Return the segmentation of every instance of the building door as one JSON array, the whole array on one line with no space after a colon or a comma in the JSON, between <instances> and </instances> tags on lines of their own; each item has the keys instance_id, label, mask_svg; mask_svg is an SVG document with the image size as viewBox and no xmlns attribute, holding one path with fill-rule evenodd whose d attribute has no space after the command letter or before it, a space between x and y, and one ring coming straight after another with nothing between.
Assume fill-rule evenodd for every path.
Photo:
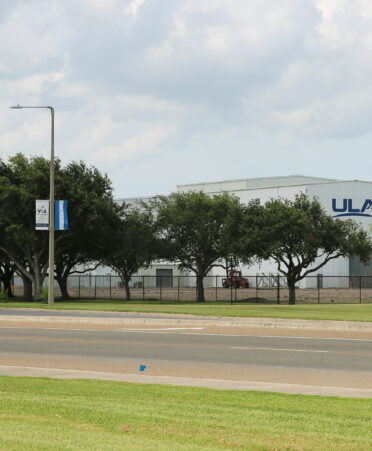
<instances>
[{"instance_id":1,"label":"building door","mask_svg":"<svg viewBox=\"0 0 372 451\"><path fill-rule=\"evenodd\" d=\"M156 269L156 286L159 287L161 286L163 288L172 287L173 285L172 280L173 282L173 270L171 269Z\"/></svg>"}]
</instances>

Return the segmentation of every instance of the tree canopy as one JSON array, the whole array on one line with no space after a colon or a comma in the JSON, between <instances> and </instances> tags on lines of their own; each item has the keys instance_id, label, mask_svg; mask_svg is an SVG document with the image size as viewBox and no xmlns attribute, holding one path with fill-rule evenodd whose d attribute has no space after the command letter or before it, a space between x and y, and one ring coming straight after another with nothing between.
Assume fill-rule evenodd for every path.
<instances>
[{"instance_id":1,"label":"tree canopy","mask_svg":"<svg viewBox=\"0 0 372 451\"><path fill-rule=\"evenodd\" d=\"M0 161L0 253L3 257L2 261L8 261L23 278L26 299L40 300L41 287L48 271L48 232L35 230L35 199L49 199L49 161L41 156L28 158L18 153L7 162ZM107 176L100 173L95 167L88 167L82 162L74 162L62 168L60 161L55 159L55 198L69 201L68 213L70 226L68 231L56 232L55 245L55 256L57 279L63 295L68 295L66 282L68 276L76 265L90 261L98 261L103 257L105 246L104 239L110 235L109 230L117 207L113 199L111 183ZM4 279L4 264L1 272Z\"/></svg>"},{"instance_id":2,"label":"tree canopy","mask_svg":"<svg viewBox=\"0 0 372 451\"><path fill-rule=\"evenodd\" d=\"M139 269L147 266L154 260L162 257L162 240L158 237L157 226L152 211L143 204L131 205L124 204L120 209L117 218L110 231L110 243L105 251L104 263L116 271L119 275L125 288L126 294L126 299L130 300L130 288L129 283L132 277Z\"/></svg>"},{"instance_id":3,"label":"tree canopy","mask_svg":"<svg viewBox=\"0 0 372 451\"><path fill-rule=\"evenodd\" d=\"M350 220L344 221L330 217L324 210L317 199L310 199L304 194L296 196L295 200L279 199L271 199L263 206L257 205L257 227L255 228L256 254L261 259L273 259L278 266L278 271L286 277L289 293L289 304L295 304L295 287L298 282L308 275L317 271L330 261L340 257L359 256L364 263L369 260L372 250L372 243L366 231L356 223ZM252 232L252 227L247 228L240 241L240 248L242 255L246 246L246 236ZM243 233L246 225L252 223L252 219L249 215L243 225Z\"/></svg>"},{"instance_id":4,"label":"tree canopy","mask_svg":"<svg viewBox=\"0 0 372 451\"><path fill-rule=\"evenodd\" d=\"M163 236L168 245L165 256L169 260L179 263L179 268L190 270L196 274L197 292L197 300L201 302L205 301L203 279L214 266L218 266L223 258L233 253L233 236L241 206L239 200L235 197L225 194L210 196L202 192L188 192L186 193L174 193L167 197L160 197L155 203L157 214L157 220Z\"/></svg>"}]
</instances>

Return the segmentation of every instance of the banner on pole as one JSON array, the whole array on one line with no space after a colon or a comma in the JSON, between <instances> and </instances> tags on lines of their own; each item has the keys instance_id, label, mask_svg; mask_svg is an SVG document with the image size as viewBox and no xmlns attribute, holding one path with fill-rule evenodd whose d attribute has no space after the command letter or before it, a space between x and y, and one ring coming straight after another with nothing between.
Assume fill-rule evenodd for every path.
<instances>
[{"instance_id":1,"label":"banner on pole","mask_svg":"<svg viewBox=\"0 0 372 451\"><path fill-rule=\"evenodd\" d=\"M68 222L67 209L68 201L64 200L56 200L55 203L55 230L68 230Z\"/></svg>"},{"instance_id":2,"label":"banner on pole","mask_svg":"<svg viewBox=\"0 0 372 451\"><path fill-rule=\"evenodd\" d=\"M49 200L36 200L36 207L35 211L36 215L36 230L49 230Z\"/></svg>"}]
</instances>

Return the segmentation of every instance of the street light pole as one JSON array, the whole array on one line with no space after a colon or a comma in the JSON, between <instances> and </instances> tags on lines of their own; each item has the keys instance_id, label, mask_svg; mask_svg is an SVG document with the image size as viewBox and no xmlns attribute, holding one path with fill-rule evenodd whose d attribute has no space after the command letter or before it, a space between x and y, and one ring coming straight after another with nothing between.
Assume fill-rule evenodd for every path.
<instances>
[{"instance_id":1,"label":"street light pole","mask_svg":"<svg viewBox=\"0 0 372 451\"><path fill-rule=\"evenodd\" d=\"M50 205L49 228L49 267L48 290L48 305L50 306L54 305L54 252L55 246L54 242L55 224L55 196L54 167L54 107L49 107L51 114L51 146L50 169Z\"/></svg>"},{"instance_id":2,"label":"street light pole","mask_svg":"<svg viewBox=\"0 0 372 451\"><path fill-rule=\"evenodd\" d=\"M50 167L50 175L49 218L49 267L48 290L48 305L50 306L54 305L54 243L55 221L55 198L54 189L55 185L54 180L54 108L50 106L22 106L19 105L10 107L12 109L49 109L51 113L51 144Z\"/></svg>"}]
</instances>

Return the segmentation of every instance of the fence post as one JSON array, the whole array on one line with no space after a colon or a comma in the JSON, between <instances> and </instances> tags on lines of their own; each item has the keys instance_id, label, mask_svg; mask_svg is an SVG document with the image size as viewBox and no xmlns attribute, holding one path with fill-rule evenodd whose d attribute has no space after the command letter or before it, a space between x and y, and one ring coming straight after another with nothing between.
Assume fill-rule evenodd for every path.
<instances>
[{"instance_id":1,"label":"fence post","mask_svg":"<svg viewBox=\"0 0 372 451\"><path fill-rule=\"evenodd\" d=\"M258 301L258 274L256 274L256 304Z\"/></svg>"},{"instance_id":2,"label":"fence post","mask_svg":"<svg viewBox=\"0 0 372 451\"><path fill-rule=\"evenodd\" d=\"M109 278L110 282L110 291L109 289L110 297L110 301L112 299L111 286L111 279L112 277L110 273L110 280Z\"/></svg>"},{"instance_id":3,"label":"fence post","mask_svg":"<svg viewBox=\"0 0 372 451\"><path fill-rule=\"evenodd\" d=\"M216 303L218 300L218 277L216 274Z\"/></svg>"},{"instance_id":4,"label":"fence post","mask_svg":"<svg viewBox=\"0 0 372 451\"><path fill-rule=\"evenodd\" d=\"M95 275L95 300L97 297L97 275Z\"/></svg>"},{"instance_id":5,"label":"fence post","mask_svg":"<svg viewBox=\"0 0 372 451\"><path fill-rule=\"evenodd\" d=\"M79 274L78 279L78 297L80 300L81 296L80 287L81 286L80 281L81 276Z\"/></svg>"},{"instance_id":6,"label":"fence post","mask_svg":"<svg viewBox=\"0 0 372 451\"><path fill-rule=\"evenodd\" d=\"M142 287L143 301L145 298L145 276L142 276Z\"/></svg>"},{"instance_id":7,"label":"fence post","mask_svg":"<svg viewBox=\"0 0 372 451\"><path fill-rule=\"evenodd\" d=\"M198 300L198 291L197 280L197 276L194 276L195 282L195 302L199 301Z\"/></svg>"},{"instance_id":8,"label":"fence post","mask_svg":"<svg viewBox=\"0 0 372 451\"><path fill-rule=\"evenodd\" d=\"M179 303L180 299L180 277L182 276L178 275L177 291L177 300Z\"/></svg>"},{"instance_id":9,"label":"fence post","mask_svg":"<svg viewBox=\"0 0 372 451\"><path fill-rule=\"evenodd\" d=\"M162 301L162 275L159 275L160 289L160 301Z\"/></svg>"},{"instance_id":10,"label":"fence post","mask_svg":"<svg viewBox=\"0 0 372 451\"><path fill-rule=\"evenodd\" d=\"M318 304L320 304L320 276L318 273L317 277L317 281L318 295Z\"/></svg>"},{"instance_id":11,"label":"fence post","mask_svg":"<svg viewBox=\"0 0 372 451\"><path fill-rule=\"evenodd\" d=\"M278 273L277 278L277 304L280 304L280 277Z\"/></svg>"},{"instance_id":12,"label":"fence post","mask_svg":"<svg viewBox=\"0 0 372 451\"><path fill-rule=\"evenodd\" d=\"M360 304L362 301L362 277L360 274L359 278L360 276L360 282L359 280L360 288Z\"/></svg>"},{"instance_id":13,"label":"fence post","mask_svg":"<svg viewBox=\"0 0 372 451\"><path fill-rule=\"evenodd\" d=\"M230 303L232 306L233 296L233 285L231 282L230 297Z\"/></svg>"}]
</instances>

